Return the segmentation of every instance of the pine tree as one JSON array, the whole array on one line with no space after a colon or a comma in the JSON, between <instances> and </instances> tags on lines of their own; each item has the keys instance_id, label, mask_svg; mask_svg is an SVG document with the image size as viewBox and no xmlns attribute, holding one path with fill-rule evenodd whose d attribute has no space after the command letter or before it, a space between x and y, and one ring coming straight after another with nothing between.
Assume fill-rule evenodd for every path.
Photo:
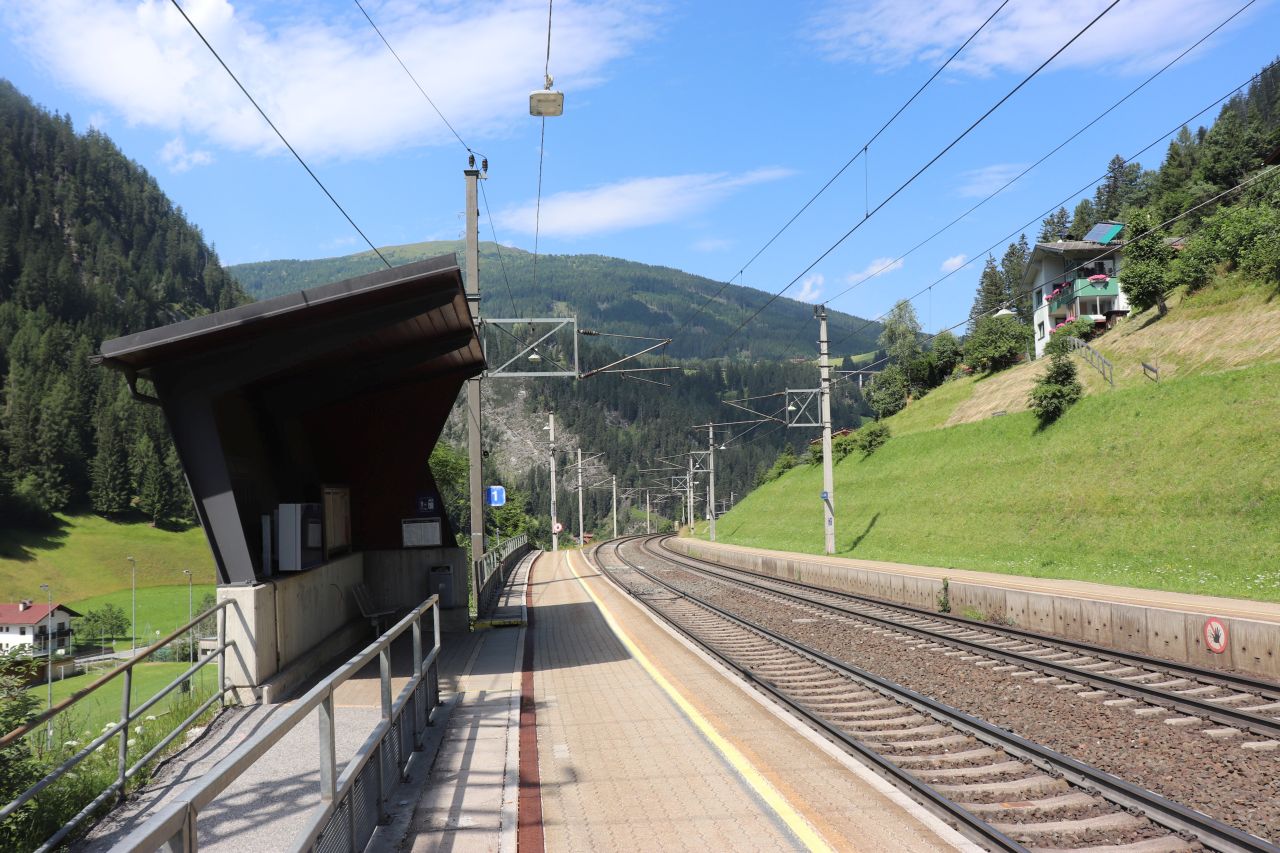
<instances>
[{"instance_id":1,"label":"pine tree","mask_svg":"<svg viewBox=\"0 0 1280 853\"><path fill-rule=\"evenodd\" d=\"M99 417L96 438L96 451L92 467L91 503L95 512L108 516L121 514L129 507L131 496L131 487L128 455L125 441L114 412L109 409Z\"/></svg>"},{"instance_id":2,"label":"pine tree","mask_svg":"<svg viewBox=\"0 0 1280 853\"><path fill-rule=\"evenodd\" d=\"M978 322L985 316L989 316L1007 304L1008 299L1005 280L993 256L989 255L986 260L969 316L969 321L966 334L972 335Z\"/></svg>"},{"instance_id":3,"label":"pine tree","mask_svg":"<svg viewBox=\"0 0 1280 853\"><path fill-rule=\"evenodd\" d=\"M1030 324L1034 308L1031 304L1031 294L1023 292L1022 284L1030 254L1030 249L1025 234L1021 234L1017 243L1009 244L1000 263L1000 272L1003 283L1005 304L1009 304L1023 323Z\"/></svg>"},{"instance_id":4,"label":"pine tree","mask_svg":"<svg viewBox=\"0 0 1280 853\"><path fill-rule=\"evenodd\" d=\"M1038 242L1053 242L1061 239L1061 234L1068 228L1069 215L1065 207L1060 207L1056 212L1042 220L1042 228L1038 238Z\"/></svg>"},{"instance_id":5,"label":"pine tree","mask_svg":"<svg viewBox=\"0 0 1280 853\"><path fill-rule=\"evenodd\" d=\"M171 483L163 459L149 435L143 433L136 442L132 456L135 464L135 489L138 496L138 506L154 526L169 517L171 509Z\"/></svg>"},{"instance_id":6,"label":"pine tree","mask_svg":"<svg viewBox=\"0 0 1280 853\"><path fill-rule=\"evenodd\" d=\"M1078 239L1082 239L1096 223L1101 219L1094 204L1090 199L1084 198L1078 203L1073 212L1069 231L1072 236Z\"/></svg>"}]
</instances>

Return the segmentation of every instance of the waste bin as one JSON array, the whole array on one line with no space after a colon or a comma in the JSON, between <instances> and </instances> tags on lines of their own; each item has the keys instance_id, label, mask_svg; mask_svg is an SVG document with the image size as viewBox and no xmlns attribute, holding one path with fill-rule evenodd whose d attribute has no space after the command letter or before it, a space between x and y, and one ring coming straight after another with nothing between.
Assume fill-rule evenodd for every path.
<instances>
[{"instance_id":1,"label":"waste bin","mask_svg":"<svg viewBox=\"0 0 1280 853\"><path fill-rule=\"evenodd\" d=\"M431 593L439 596L439 603L442 608L449 608L454 606L453 583L453 568L449 565L440 565L429 568L429 588Z\"/></svg>"}]
</instances>

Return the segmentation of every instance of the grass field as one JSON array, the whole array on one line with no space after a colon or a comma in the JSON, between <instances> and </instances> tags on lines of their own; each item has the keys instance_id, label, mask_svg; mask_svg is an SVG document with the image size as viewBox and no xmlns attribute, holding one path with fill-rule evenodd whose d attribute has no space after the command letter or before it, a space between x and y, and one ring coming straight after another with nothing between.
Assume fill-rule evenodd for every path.
<instances>
[{"instance_id":1,"label":"grass field","mask_svg":"<svg viewBox=\"0 0 1280 853\"><path fill-rule=\"evenodd\" d=\"M105 723L120 718L123 676L119 676L55 719L55 729L61 737L78 736L83 737L85 732L99 733ZM136 708L153 696L189 666L185 663L159 662L141 664L135 667L131 692L131 706ZM115 666L118 661L81 675L53 682L53 703L55 704L100 677ZM201 670L193 680L196 691L206 695L216 684L216 664L210 664ZM180 693L175 689L146 714L160 717ZM28 692L37 697L42 711L46 705L48 689L45 684L30 688Z\"/></svg>"},{"instance_id":2,"label":"grass field","mask_svg":"<svg viewBox=\"0 0 1280 853\"><path fill-rule=\"evenodd\" d=\"M214 583L213 560L203 533L199 528L176 532L153 528L145 523L119 523L91 515L59 516L56 530L41 532L23 532L0 529L0 601L15 601L21 598L44 599L39 584L50 583L55 601L76 602L121 590L128 591L131 583L131 566L126 557L136 557L138 588L174 585L181 586L182 611L185 616L186 577L181 570L190 568L198 585Z\"/></svg>"},{"instance_id":3,"label":"grass field","mask_svg":"<svg viewBox=\"0 0 1280 853\"><path fill-rule=\"evenodd\" d=\"M138 642L139 648L148 645L158 639L157 631L164 635L186 623L188 614L188 591L186 585L176 586L139 587L137 594ZM128 620L132 618L131 590L127 589L67 603L72 609L84 613L110 603L120 607ZM193 584L192 594L194 610L198 616L201 601L205 594L214 592L215 584ZM117 651L131 647L127 636L122 639L118 638L115 644ZM79 636L76 642L87 643L97 638Z\"/></svg>"},{"instance_id":4,"label":"grass field","mask_svg":"<svg viewBox=\"0 0 1280 853\"><path fill-rule=\"evenodd\" d=\"M889 421L895 436L871 457L850 456L836 467L837 551L845 556L1280 601L1280 362L1233 370L1195 373L1170 381L1137 383L1084 397L1057 423L1041 432L1028 411L939 429L942 415L973 391L939 389ZM718 522L718 539L739 544L815 553L822 552L821 466L803 465L746 497ZM935 412L926 406L937 395Z\"/></svg>"}]
</instances>

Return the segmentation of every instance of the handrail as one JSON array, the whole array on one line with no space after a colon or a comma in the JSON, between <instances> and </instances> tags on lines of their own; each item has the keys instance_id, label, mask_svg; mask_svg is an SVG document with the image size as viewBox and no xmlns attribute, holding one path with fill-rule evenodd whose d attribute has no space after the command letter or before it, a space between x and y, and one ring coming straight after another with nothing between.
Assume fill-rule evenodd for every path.
<instances>
[{"instance_id":1,"label":"handrail","mask_svg":"<svg viewBox=\"0 0 1280 853\"><path fill-rule=\"evenodd\" d=\"M0 749L3 749L40 726L67 708L89 695L149 656L175 640L215 613L231 604L229 600L218 603L183 626L135 655L87 686L73 693L58 703L17 728L0 737Z\"/></svg>"},{"instance_id":2,"label":"handrail","mask_svg":"<svg viewBox=\"0 0 1280 853\"><path fill-rule=\"evenodd\" d=\"M495 590L506 582L506 575L502 576L495 584L491 584L491 580L511 555L528 547L528 534L521 534L505 541L485 553L475 562L475 575L478 581L476 596L477 615L484 610Z\"/></svg>"},{"instance_id":3,"label":"handrail","mask_svg":"<svg viewBox=\"0 0 1280 853\"><path fill-rule=\"evenodd\" d=\"M310 846L338 811L339 804L352 793L356 781L377 751L386 747L383 740L437 661L441 649L438 595L431 595L386 632L276 716L192 784L173 801L114 847L114 851L156 850L162 847L172 850L193 851L197 849L197 818L203 809L313 711L320 707L320 771L321 805L315 809L297 839L299 850ZM380 660L382 719L349 762L340 778L336 773L334 691L376 657ZM391 672L390 649L392 642L412 627L414 646L414 673L393 704L391 700ZM424 708L418 703L412 715L414 749L421 747L425 719ZM433 646L425 656L422 650L422 617L429 611L433 611ZM380 771L378 783L380 802L386 800ZM346 809L349 820L353 811Z\"/></svg>"},{"instance_id":4,"label":"handrail","mask_svg":"<svg viewBox=\"0 0 1280 853\"><path fill-rule=\"evenodd\" d=\"M1113 371L1113 366L1111 362L1082 339L1069 335L1067 339L1072 350L1083 350L1085 360L1092 366L1099 371L1109 384L1114 388Z\"/></svg>"},{"instance_id":5,"label":"handrail","mask_svg":"<svg viewBox=\"0 0 1280 853\"><path fill-rule=\"evenodd\" d=\"M118 735L119 745L115 780L46 840L38 850L53 850L86 818L113 797L123 799L130 779L216 702L224 704L227 691L225 656L228 648L233 648L235 643L226 641L226 608L235 603L228 600L218 603L85 687L0 738L0 749L15 743L123 674L121 709L120 718L103 729L95 738L0 809L0 820L7 818ZM130 765L128 729L134 721L215 659L218 663L218 689L192 713L139 759ZM217 616L217 646L137 707L132 707L132 684L133 668L161 649L188 633L211 615Z\"/></svg>"}]
</instances>

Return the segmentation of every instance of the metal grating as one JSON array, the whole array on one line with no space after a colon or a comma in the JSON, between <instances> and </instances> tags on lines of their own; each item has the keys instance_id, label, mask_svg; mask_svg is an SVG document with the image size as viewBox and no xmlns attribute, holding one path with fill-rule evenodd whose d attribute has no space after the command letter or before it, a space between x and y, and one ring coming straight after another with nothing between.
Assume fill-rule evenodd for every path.
<instances>
[{"instance_id":1,"label":"metal grating","mask_svg":"<svg viewBox=\"0 0 1280 853\"><path fill-rule=\"evenodd\" d=\"M378 787L379 760L381 752L381 747L375 750L370 759L359 775L353 788L352 797L355 809L355 840L357 849L364 849L376 828L379 816Z\"/></svg>"},{"instance_id":2,"label":"metal grating","mask_svg":"<svg viewBox=\"0 0 1280 853\"><path fill-rule=\"evenodd\" d=\"M350 848L350 796L340 802L334 813L326 824L314 848L319 853L351 853Z\"/></svg>"}]
</instances>

